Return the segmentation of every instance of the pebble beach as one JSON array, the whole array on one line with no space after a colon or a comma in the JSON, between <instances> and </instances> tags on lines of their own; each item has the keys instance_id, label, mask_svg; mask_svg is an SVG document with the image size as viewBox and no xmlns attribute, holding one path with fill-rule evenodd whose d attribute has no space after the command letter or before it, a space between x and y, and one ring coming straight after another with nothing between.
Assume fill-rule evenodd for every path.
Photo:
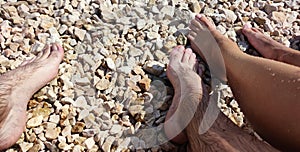
<instances>
[{"instance_id":1,"label":"pebble beach","mask_svg":"<svg viewBox=\"0 0 300 152\"><path fill-rule=\"evenodd\" d=\"M131 151L160 152L186 151L185 145L179 146L167 141L163 131L163 124L174 94L174 90L166 75L170 51L177 45L190 46L187 36L190 22L197 14L201 13L208 17L222 34L236 42L242 51L257 56L261 56L248 42L244 35L240 31L245 24L249 23L277 41L289 47L300 50L300 0L279 0L265 1L243 0L120 0L31 0L24 1L10 0L0 0L0 73L2 74L18 67L24 60L32 58L38 54L46 44L59 43L65 50L64 58L59 67L59 72L56 78L33 95L27 106L27 123L22 135L16 144L5 151L10 152L32 152L43 151L47 152L68 151L78 152L82 151L97 152L127 152ZM256 135L248 123L233 96L229 86L225 85L221 89L222 95L218 103L219 109L236 124L251 134ZM209 85L211 80L208 66L198 56L199 66L204 72L203 81Z\"/></svg>"}]
</instances>

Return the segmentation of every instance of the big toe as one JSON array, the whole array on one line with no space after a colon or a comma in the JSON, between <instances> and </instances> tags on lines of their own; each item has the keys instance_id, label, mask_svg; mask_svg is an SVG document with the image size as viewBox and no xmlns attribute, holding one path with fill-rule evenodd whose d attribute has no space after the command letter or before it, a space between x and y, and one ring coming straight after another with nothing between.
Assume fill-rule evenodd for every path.
<instances>
[{"instance_id":1,"label":"big toe","mask_svg":"<svg viewBox=\"0 0 300 152\"><path fill-rule=\"evenodd\" d=\"M59 63L62 61L64 55L64 51L62 47L58 44L52 44L51 49L51 50L50 54L48 58L53 60Z\"/></svg>"},{"instance_id":2,"label":"big toe","mask_svg":"<svg viewBox=\"0 0 300 152\"><path fill-rule=\"evenodd\" d=\"M214 24L206 17L204 15L198 14L197 13L196 17L195 17L198 22L202 22L203 23L207 26L209 30L213 30L216 29Z\"/></svg>"},{"instance_id":3,"label":"big toe","mask_svg":"<svg viewBox=\"0 0 300 152\"><path fill-rule=\"evenodd\" d=\"M248 37L256 36L254 35L260 32L256 29L254 28L252 28L251 24L248 23L244 25L242 30L243 34L244 34Z\"/></svg>"},{"instance_id":4,"label":"big toe","mask_svg":"<svg viewBox=\"0 0 300 152\"><path fill-rule=\"evenodd\" d=\"M184 48L183 46L178 46L174 48L170 55L170 64L176 63L182 60L183 56Z\"/></svg>"}]
</instances>

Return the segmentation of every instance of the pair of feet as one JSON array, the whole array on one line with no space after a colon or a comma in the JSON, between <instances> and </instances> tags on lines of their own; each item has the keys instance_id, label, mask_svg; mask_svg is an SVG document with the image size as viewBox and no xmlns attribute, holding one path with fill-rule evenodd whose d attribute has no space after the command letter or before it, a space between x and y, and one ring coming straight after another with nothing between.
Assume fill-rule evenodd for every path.
<instances>
[{"instance_id":1,"label":"pair of feet","mask_svg":"<svg viewBox=\"0 0 300 152\"><path fill-rule=\"evenodd\" d=\"M211 54L210 50L221 51L214 48L217 48L212 44L208 43L216 42L220 49L229 49L227 48L223 48L218 44L230 41L230 40L217 31L214 24L210 22L207 18L201 15L196 15L195 19L192 20L190 24L190 32L188 37L191 42L191 46L194 52L190 49L186 49L182 46L175 47L170 55L170 62L167 71L167 75L175 90L175 93L172 104L167 114L165 126L165 132L168 138L172 140L174 143L182 144L188 141L188 137L185 132L180 125L173 121L173 124L167 123L167 122L173 115L176 112L177 108L181 102L190 102L188 101L182 101L180 100L183 95L190 92L194 92L200 95L208 91L204 91L199 87L202 83L201 78L197 73L194 67L196 64L195 53L199 55L205 59L206 61L211 60L216 60L213 56L215 53L214 51L212 56ZM247 38L250 43L263 57L274 60L278 61L283 62L282 57L287 54L292 54L297 51L287 47L266 36L257 29L256 28L252 28L250 24L247 24L243 27L242 32ZM204 102L209 102L207 101L201 101Z\"/></svg>"},{"instance_id":2,"label":"pair of feet","mask_svg":"<svg viewBox=\"0 0 300 152\"><path fill-rule=\"evenodd\" d=\"M63 48L57 44L47 45L37 56L32 59L24 61L19 67L15 69L5 73L0 76L0 150L7 149L17 141L21 135L24 129L26 122L26 114L27 104L33 94L45 85L50 81L56 77L58 70L59 65L63 58L64 54Z\"/></svg>"}]
</instances>

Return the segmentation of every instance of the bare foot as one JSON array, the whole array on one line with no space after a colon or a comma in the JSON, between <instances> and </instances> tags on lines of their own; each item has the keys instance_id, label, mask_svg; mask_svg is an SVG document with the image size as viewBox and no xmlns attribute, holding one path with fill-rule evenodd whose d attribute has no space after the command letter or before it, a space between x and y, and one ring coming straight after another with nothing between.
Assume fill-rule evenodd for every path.
<instances>
[{"instance_id":1,"label":"bare foot","mask_svg":"<svg viewBox=\"0 0 300 152\"><path fill-rule=\"evenodd\" d=\"M47 45L39 55L35 58L31 60L24 61L21 66L0 76L0 150L7 149L17 141L21 135L24 129L26 122L26 112L27 104L32 95L50 81L57 75L60 62L62 61L64 52L62 47L56 44L52 44L51 46Z\"/></svg>"},{"instance_id":2,"label":"bare foot","mask_svg":"<svg viewBox=\"0 0 300 152\"><path fill-rule=\"evenodd\" d=\"M182 46L178 46L174 48L170 56L170 62L167 69L167 75L175 90L175 95L174 95L172 104L167 114L164 128L167 136L170 140L171 138L173 142L180 144L187 142L187 138L186 134L181 131L185 130L179 125L180 122L175 119L169 119L174 114L178 107L182 102L192 102L190 101L183 101L182 96L186 95L190 96L197 95L201 96L202 92L201 79L194 70L193 71L196 61L196 56L191 49L186 49ZM181 118L176 118L179 119Z\"/></svg>"},{"instance_id":3,"label":"bare foot","mask_svg":"<svg viewBox=\"0 0 300 152\"><path fill-rule=\"evenodd\" d=\"M214 24L208 20L209 19L204 16L199 14L194 17L196 18L191 21L189 28L190 28L190 32L188 36L189 40L190 40L192 49L204 59L205 59L208 65L212 75L212 77L215 77L223 81L227 81L226 76L226 71L222 51L220 48L224 49L230 48L231 51L233 49L230 47L234 45L232 41L231 41L220 33L216 28Z\"/></svg>"},{"instance_id":4,"label":"bare foot","mask_svg":"<svg viewBox=\"0 0 300 152\"><path fill-rule=\"evenodd\" d=\"M248 39L250 43L263 57L274 60L287 63L298 66L300 66L300 61L299 63L300 57L300 52L293 49L285 46L260 32L257 28L252 28L250 24L246 24L243 28L243 30L242 30L244 34ZM294 57L295 59L292 58Z\"/></svg>"}]
</instances>

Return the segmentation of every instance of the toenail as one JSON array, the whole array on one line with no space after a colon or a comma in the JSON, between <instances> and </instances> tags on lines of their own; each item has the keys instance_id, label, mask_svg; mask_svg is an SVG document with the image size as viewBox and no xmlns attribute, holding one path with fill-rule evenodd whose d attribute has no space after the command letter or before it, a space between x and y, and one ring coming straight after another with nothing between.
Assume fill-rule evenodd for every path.
<instances>
[{"instance_id":1,"label":"toenail","mask_svg":"<svg viewBox=\"0 0 300 152\"><path fill-rule=\"evenodd\" d=\"M244 29L248 29L252 28L252 25L248 22L244 25Z\"/></svg>"},{"instance_id":2,"label":"toenail","mask_svg":"<svg viewBox=\"0 0 300 152\"><path fill-rule=\"evenodd\" d=\"M192 51L189 47L188 49L187 47L186 52L191 53L192 53Z\"/></svg>"},{"instance_id":3,"label":"toenail","mask_svg":"<svg viewBox=\"0 0 300 152\"><path fill-rule=\"evenodd\" d=\"M202 15L201 14L197 14L196 17L200 19L201 17L202 19Z\"/></svg>"}]
</instances>

